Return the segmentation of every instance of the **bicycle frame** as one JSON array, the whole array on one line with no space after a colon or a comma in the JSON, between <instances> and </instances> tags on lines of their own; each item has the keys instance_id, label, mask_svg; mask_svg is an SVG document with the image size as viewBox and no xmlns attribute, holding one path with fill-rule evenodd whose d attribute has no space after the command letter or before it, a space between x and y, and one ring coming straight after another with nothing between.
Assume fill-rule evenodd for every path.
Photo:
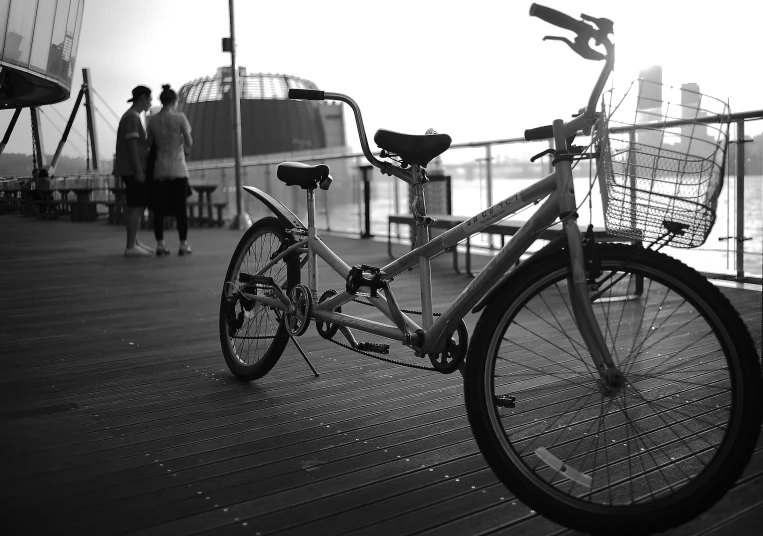
<instances>
[{"instance_id":1,"label":"bicycle frame","mask_svg":"<svg viewBox=\"0 0 763 536\"><path fill-rule=\"evenodd\" d=\"M338 325L345 336L353 345L357 342L348 328L364 331L412 346L420 356L437 351L461 320L533 243L539 234L554 222L559 215L560 197L557 193L559 178L556 171L540 181L494 205L385 266L381 268L381 280L387 282L419 265L420 270L422 327L400 310L391 291L383 296L365 297L395 325L384 324L332 311L355 299L356 295L345 291L314 307L313 318ZM434 321L432 309L431 259L472 235L528 206L546 198L540 207L475 278L467 286L441 316ZM315 226L315 200L313 191L308 190L308 229L293 231L308 235L283 251L254 275L259 275L286 256L295 252L307 254L308 284L315 300L317 296L318 257L325 261L332 270L346 280L352 268L318 238ZM572 293L579 293L572 303L585 303L587 299L580 232L573 216L563 220L563 227L568 243L579 245L570 248L571 262L581 268L573 272L582 276L575 278ZM248 294L248 298L286 311L289 305L284 299L279 300ZM591 325L591 335L583 337L594 341L599 330ZM607 353L601 353L593 361L606 363ZM370 287L360 287L359 292L370 293Z\"/></svg>"},{"instance_id":2,"label":"bicycle frame","mask_svg":"<svg viewBox=\"0 0 763 536\"><path fill-rule=\"evenodd\" d=\"M525 252L543 230L554 222L558 214L558 200L555 194L556 178L553 173L540 182L509 197L381 268L383 281L391 282L396 277L418 266L420 271L422 326L400 311L396 303L385 294L386 299L368 296L369 301L396 325L384 325L374 322L361 321L348 315L331 311L335 308L353 300L356 296L345 291L325 302L315 306L314 313L315 318L343 326L355 328L419 347L419 351L422 355L433 351L438 342L455 329L458 322L497 281L500 276ZM452 247L456 247L459 242L525 207L548 197L542 206L469 284L446 310L435 321L432 310L432 289L430 263L432 258ZM320 257L339 275L346 278L350 268L310 230L307 242L311 254ZM317 271L308 269L309 285L312 290L316 284ZM308 261L308 267L315 261L311 257ZM575 233L580 232L575 225Z\"/></svg>"},{"instance_id":3,"label":"bicycle frame","mask_svg":"<svg viewBox=\"0 0 763 536\"><path fill-rule=\"evenodd\" d=\"M555 164L555 171L535 184L505 199L431 240L425 218L424 184L427 179L419 166L413 165L409 171L375 158L369 149L359 107L350 97L337 93L321 92L321 99L345 102L353 109L364 154L370 163L386 174L395 176L413 185L415 192L414 214L418 215L417 242L420 246L380 269L380 280L388 284L401 274L417 266L420 272L422 327L401 311L390 289L380 296L368 286L357 288L359 292L371 293L365 298L395 324L384 324L333 311L339 307L354 300L357 294L347 291L342 292L322 303L314 303L313 315L315 319L335 324L354 347L357 343L349 327L397 341L413 348L417 356L440 353L461 319L478 303L530 246L541 232L554 223L557 217L561 219L570 257L571 273L568 284L573 312L581 334L601 377L611 384L617 385L623 378L613 362L595 318L589 298L581 236L576 221L576 204L570 158L563 158ZM432 307L431 259L470 236L534 203L545 200L542 205L459 295L443 314L435 320ZM308 274L308 287L317 302L317 257L321 258L340 276L348 280L351 268L318 238L315 228L315 199L313 190L307 190L308 229L291 229L295 235L308 235L280 253L257 274L263 273L287 255L297 252L307 254ZM556 119L552 125L555 145L559 154L566 153L568 139L580 130L589 133L596 119L596 105L614 64L614 47L607 40L606 45L609 54L584 111L568 123ZM246 298L285 310L292 306L283 295L278 300L247 294Z\"/></svg>"}]
</instances>

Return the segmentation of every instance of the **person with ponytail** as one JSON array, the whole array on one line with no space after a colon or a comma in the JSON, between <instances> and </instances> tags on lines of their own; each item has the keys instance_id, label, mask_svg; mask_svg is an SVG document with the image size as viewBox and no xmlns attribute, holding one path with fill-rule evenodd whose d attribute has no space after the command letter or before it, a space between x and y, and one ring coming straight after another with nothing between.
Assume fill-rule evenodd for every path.
<instances>
[{"instance_id":1,"label":"person with ponytail","mask_svg":"<svg viewBox=\"0 0 763 536\"><path fill-rule=\"evenodd\" d=\"M152 193L153 227L157 243L156 256L168 255L170 250L165 243L163 235L165 216L175 216L177 223L177 228L180 241L178 255L190 255L192 251L187 241L188 223L186 200L190 190L188 179L188 170L185 157L189 152L192 145L191 128L185 115L175 110L177 102L177 94L168 84L162 86L163 90L160 95L162 109L150 117L147 128L148 146L155 151L155 159L152 177Z\"/></svg>"}]
</instances>

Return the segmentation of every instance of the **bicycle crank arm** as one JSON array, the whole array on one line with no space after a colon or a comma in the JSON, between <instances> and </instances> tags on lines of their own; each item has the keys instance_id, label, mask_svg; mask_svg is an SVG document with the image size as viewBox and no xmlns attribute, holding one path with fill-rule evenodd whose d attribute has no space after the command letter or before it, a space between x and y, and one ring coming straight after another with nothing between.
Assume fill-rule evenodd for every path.
<instances>
[{"instance_id":1,"label":"bicycle crank arm","mask_svg":"<svg viewBox=\"0 0 763 536\"><path fill-rule=\"evenodd\" d=\"M290 306L281 302L280 300L264 296L250 294L245 292L240 292L241 297L253 302L258 302L278 310L284 311L288 311Z\"/></svg>"}]
</instances>

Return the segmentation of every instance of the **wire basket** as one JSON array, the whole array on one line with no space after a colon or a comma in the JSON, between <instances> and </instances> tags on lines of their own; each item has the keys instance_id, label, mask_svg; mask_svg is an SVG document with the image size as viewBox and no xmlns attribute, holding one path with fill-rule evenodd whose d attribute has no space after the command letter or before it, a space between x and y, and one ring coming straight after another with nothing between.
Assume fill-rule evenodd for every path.
<instances>
[{"instance_id":1,"label":"wire basket","mask_svg":"<svg viewBox=\"0 0 763 536\"><path fill-rule=\"evenodd\" d=\"M722 189L730 121L728 104L699 93L697 84L686 84L679 88L640 78L631 84L624 97L615 103L611 91L604 94L603 119L596 133L600 153L598 163L606 229L609 234L649 242L664 240L674 247L693 248L703 244L713 227L718 197Z\"/></svg>"}]
</instances>

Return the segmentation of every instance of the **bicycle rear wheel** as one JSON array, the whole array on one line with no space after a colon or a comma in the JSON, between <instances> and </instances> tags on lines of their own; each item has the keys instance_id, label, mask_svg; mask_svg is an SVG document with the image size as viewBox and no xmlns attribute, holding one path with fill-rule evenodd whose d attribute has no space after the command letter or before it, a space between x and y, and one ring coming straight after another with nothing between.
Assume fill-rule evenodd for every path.
<instances>
[{"instance_id":1,"label":"bicycle rear wheel","mask_svg":"<svg viewBox=\"0 0 763 536\"><path fill-rule=\"evenodd\" d=\"M289 255L263 272L259 273L285 246L287 235L284 227L276 218L266 217L254 223L241 238L228 267L222 292L219 319L219 327L222 350L229 369L239 378L245 380L254 380L267 374L277 362L288 342L289 338L280 313L271 307L244 299L240 292L274 297L272 288L252 281L250 277L255 274L271 277L286 293L300 282L301 274L298 254Z\"/></svg>"},{"instance_id":2,"label":"bicycle rear wheel","mask_svg":"<svg viewBox=\"0 0 763 536\"><path fill-rule=\"evenodd\" d=\"M597 280L601 296L593 302L594 312L615 362L627 378L624 386L616 390L603 389L573 317L567 286L569 257L564 250L529 261L488 305L477 323L466 363L465 398L470 423L480 449L494 472L522 501L550 519L580 531L625 534L663 530L686 522L718 501L734 483L751 457L760 431L763 384L754 343L736 311L720 291L692 269L663 254L631 246L604 244L596 246L603 273Z\"/></svg>"}]
</instances>

